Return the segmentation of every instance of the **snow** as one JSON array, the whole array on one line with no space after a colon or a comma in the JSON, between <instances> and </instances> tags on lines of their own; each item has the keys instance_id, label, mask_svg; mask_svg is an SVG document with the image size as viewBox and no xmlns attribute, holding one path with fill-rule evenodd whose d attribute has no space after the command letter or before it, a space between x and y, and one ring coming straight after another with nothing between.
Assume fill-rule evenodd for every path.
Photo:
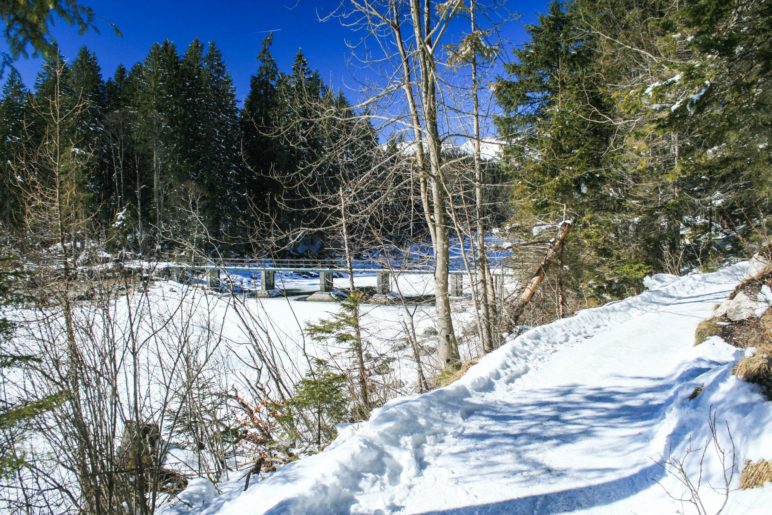
<instances>
[{"instance_id":1,"label":"snow","mask_svg":"<svg viewBox=\"0 0 772 515\"><path fill-rule=\"evenodd\" d=\"M697 104L708 90L711 84L710 81L706 81L701 89L697 92L689 97L687 105L688 110L690 114L693 114L695 109L696 104Z\"/></svg>"},{"instance_id":2,"label":"snow","mask_svg":"<svg viewBox=\"0 0 772 515\"><path fill-rule=\"evenodd\" d=\"M651 84L645 89L644 94L648 96L651 96L656 88L673 84L680 82L682 78L682 74L678 72L678 74L670 78L663 82L658 81Z\"/></svg>"},{"instance_id":3,"label":"snow","mask_svg":"<svg viewBox=\"0 0 772 515\"><path fill-rule=\"evenodd\" d=\"M538 237L543 233L547 231L551 231L556 229L560 226L558 224L542 223L537 223L532 228L531 232L534 237Z\"/></svg>"},{"instance_id":4,"label":"snow","mask_svg":"<svg viewBox=\"0 0 772 515\"><path fill-rule=\"evenodd\" d=\"M690 96L690 103L693 104L699 101L708 89L710 86L710 82L706 81L703 87L696 93Z\"/></svg>"},{"instance_id":5,"label":"snow","mask_svg":"<svg viewBox=\"0 0 772 515\"><path fill-rule=\"evenodd\" d=\"M481 139L480 146L480 155L481 159L489 161L494 160L499 160L501 157L504 145L504 141L489 138ZM465 154L470 155L474 155L474 141L470 139L464 142L459 148Z\"/></svg>"},{"instance_id":6,"label":"snow","mask_svg":"<svg viewBox=\"0 0 772 515\"><path fill-rule=\"evenodd\" d=\"M120 212L116 214L115 218L115 222L113 224L113 228L117 228L123 226L126 220L127 207L124 207Z\"/></svg>"},{"instance_id":7,"label":"snow","mask_svg":"<svg viewBox=\"0 0 772 515\"><path fill-rule=\"evenodd\" d=\"M84 345L93 350L95 358L110 353L113 343L120 353L134 337L142 343L134 365L131 360L119 359L116 388L118 399L127 414L134 395L126 382L139 369L140 395L144 418L156 420L169 392L165 385L171 385L175 397L184 375L184 368L173 366L182 350L201 367L196 384L210 383L219 392L235 392L252 401L251 389L259 378L253 368L260 364L254 350L258 345L272 350L272 358L288 382L296 382L307 372L309 356L332 360L345 368L350 353L345 349L311 340L305 333L306 324L317 322L339 309L339 304L304 302L301 297L260 298L217 292L205 287L197 280L185 285L167 279L150 282L147 292L128 295L107 304L78 301L74 309L78 328L89 328L80 333ZM420 336L434 325L432 305L385 306L363 305L362 330L374 363L388 354L388 367L378 373L378 379L393 397L416 392L417 374L412 349L408 348L404 324L414 324L419 343L428 355L421 356L425 372L434 374L433 338ZM61 322L56 309L37 310L21 306L4 309L0 313L19 323L11 344L27 353L45 355L47 350L64 347L50 340L48 330L60 335ZM166 432L163 436L172 446L163 466L187 475L196 474L198 462L212 464L213 456L207 449L196 450L184 440ZM425 295L430 288L431 275L398 274L392 277L392 285L402 291ZM299 293L317 291L319 277L303 277L298 274L277 275L277 285ZM56 453L57 438L36 434L26 440L28 455L45 457ZM185 493L186 503L201 504L196 496L208 500L220 491L216 485L197 479ZM244 477L239 470L250 463L251 455L236 453L227 463L230 470L219 478L225 480ZM14 369L6 385L46 385L33 370L26 372ZM46 473L62 484L73 485L72 473L63 467L52 465ZM452 313L458 328L468 323L472 313L468 310ZM356 277L357 286L373 285L376 280L374 275ZM102 320L112 320L112 338L103 338ZM229 418L232 414L228 405L222 405L216 416ZM461 349L463 357L468 360L474 351L470 344ZM348 286L348 277L339 277L334 280L336 287ZM56 493L40 493L52 502L59 498ZM117 423L116 435L123 434L122 417ZM11 402L13 393L3 392ZM57 359L54 351L49 359Z\"/></svg>"},{"instance_id":8,"label":"snow","mask_svg":"<svg viewBox=\"0 0 772 515\"><path fill-rule=\"evenodd\" d=\"M647 279L648 292L526 332L484 358L456 383L428 393L394 400L374 412L369 421L344 428L335 442L320 454L304 458L263 479L255 478L244 493L242 477L218 486L223 494L212 498L212 486L197 480L168 513L372 513L413 512L472 513L553 513L571 511L594 513L682 513L693 509L687 498L675 466L680 463L691 481L701 477L699 497L711 513L723 503L723 468L733 469L726 513L763 513L772 499L772 485L747 491L736 490L740 468L747 460L772 459L772 403L765 402L757 387L740 381L730 373L734 363L745 354L716 337L692 348L694 329L730 292L752 266L745 262L708 274L679 277L657 275ZM717 441L725 452L723 460L711 442ZM715 420L715 439L710 432L710 420ZM691 399L698 386L703 392Z\"/></svg>"},{"instance_id":9,"label":"snow","mask_svg":"<svg viewBox=\"0 0 772 515\"><path fill-rule=\"evenodd\" d=\"M487 161L491 161L500 160L504 145L503 141L492 138L482 138L480 144L480 158ZM474 151L474 143L472 139L467 139L461 144L450 142L443 142L442 147L443 151L450 152L457 151L465 155L473 155ZM398 142L397 147L402 155L408 156L415 155L417 148L417 143L413 142ZM387 143L380 146L385 151L388 147Z\"/></svg>"}]
</instances>

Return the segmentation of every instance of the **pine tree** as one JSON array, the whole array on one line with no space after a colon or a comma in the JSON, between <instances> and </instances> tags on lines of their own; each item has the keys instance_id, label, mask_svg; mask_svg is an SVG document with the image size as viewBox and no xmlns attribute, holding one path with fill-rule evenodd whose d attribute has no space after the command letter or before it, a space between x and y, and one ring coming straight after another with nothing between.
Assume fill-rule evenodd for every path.
<instances>
[{"instance_id":1,"label":"pine tree","mask_svg":"<svg viewBox=\"0 0 772 515\"><path fill-rule=\"evenodd\" d=\"M520 225L527 232L538 222L556 223L566 216L574 219L576 228L572 237L582 240L578 249L570 247L566 260L571 262L574 277L590 288L592 295L621 295L633 272L633 282L642 279L638 267L630 268L624 250L629 244L622 229L614 223L624 208L623 182L603 160L613 135L613 126L601 122L613 110L602 90L603 74L598 62L595 36L579 27L575 3L567 7L553 1L548 14L539 17L539 24L528 28L532 38L524 48L515 51L517 62L507 68L513 80L501 82L496 91L499 102L505 109L505 115L496 120L500 131L510 142L507 152L513 178L513 200Z\"/></svg>"},{"instance_id":2,"label":"pine tree","mask_svg":"<svg viewBox=\"0 0 772 515\"><path fill-rule=\"evenodd\" d=\"M0 77L10 63L19 57L40 56L49 58L57 54L56 42L50 33L56 17L71 25L75 26L81 34L92 28L95 14L92 8L83 5L75 0L50 0L45 2L4 2L0 4L0 17L5 23L4 36L9 48L9 53L0 52ZM27 48L32 47L31 55ZM113 26L114 30L118 32L117 27Z\"/></svg>"},{"instance_id":3,"label":"pine tree","mask_svg":"<svg viewBox=\"0 0 772 515\"><path fill-rule=\"evenodd\" d=\"M17 71L12 70L3 87L0 103L0 225L4 225L7 230L18 227L21 222L22 212L22 203L19 197L19 188L18 179L13 172L12 163L16 162L20 155L25 151L28 127L30 119L29 95Z\"/></svg>"},{"instance_id":4,"label":"pine tree","mask_svg":"<svg viewBox=\"0 0 772 515\"><path fill-rule=\"evenodd\" d=\"M686 126L697 135L695 143L684 156L685 173L700 185L696 210L703 223L692 232L696 253L705 246L712 255L726 251L752 252L760 250L769 253L769 224L772 194L772 154L769 148L772 129L772 42L769 37L769 21L772 17L772 3L761 0L742 1L697 0L682 7L682 26L686 33L692 35L688 44L697 57L695 66L684 71L692 86L688 98L672 121L674 125ZM735 234L740 241L732 242L726 236Z\"/></svg>"},{"instance_id":5,"label":"pine tree","mask_svg":"<svg viewBox=\"0 0 772 515\"><path fill-rule=\"evenodd\" d=\"M168 223L172 220L170 208L168 204L169 196L181 183L183 162L180 158L180 152L184 150L184 140L178 131L182 117L181 106L185 101L181 96L182 88L179 57L175 47L170 41L153 45L141 68L140 86L137 90L136 105L139 113L136 136L150 165L151 187L152 196L150 221L157 251L163 250L167 245L163 234Z\"/></svg>"},{"instance_id":6,"label":"pine tree","mask_svg":"<svg viewBox=\"0 0 772 515\"><path fill-rule=\"evenodd\" d=\"M353 412L358 419L366 419L373 406L373 395L368 381L369 371L365 356L367 355L366 342L362 339L361 320L361 306L363 295L361 291L351 290L347 298L341 302L341 308L339 312L334 313L330 319L309 325L307 329L309 336L316 341L323 344L332 343L337 346L341 346L348 351L346 358L351 360L354 372L351 378L351 383L357 385L351 389L356 392L353 396L356 400Z\"/></svg>"},{"instance_id":7,"label":"pine tree","mask_svg":"<svg viewBox=\"0 0 772 515\"><path fill-rule=\"evenodd\" d=\"M233 238L239 230L240 219L247 214L240 210L244 193L239 188L239 179L241 175L240 138L238 111L233 83L228 73L220 51L213 42L208 45L204 63L207 80L207 109L203 115L207 121L206 136L210 150L205 157L205 173L201 180L203 188L210 193L210 200L207 204L206 210L212 233L221 241L227 241L228 237Z\"/></svg>"},{"instance_id":8,"label":"pine tree","mask_svg":"<svg viewBox=\"0 0 772 515\"><path fill-rule=\"evenodd\" d=\"M146 167L137 137L138 116L136 106L137 90L141 73L141 65L137 64L130 72L121 64L105 85L105 99L104 136L108 153L108 173L113 195L109 202L113 214L107 232L110 239L118 250L139 250L144 232L143 221L147 215L147 209L142 207L150 205L149 181L145 179Z\"/></svg>"},{"instance_id":9,"label":"pine tree","mask_svg":"<svg viewBox=\"0 0 772 515\"><path fill-rule=\"evenodd\" d=\"M280 184L271 177L272 169L283 170L287 168L286 161L287 151L278 143L278 118L280 102L278 88L280 77L278 67L270 51L273 40L273 34L269 34L264 40L258 58L259 65L257 74L251 77L250 88L239 117L243 143L242 153L245 165L239 175L239 188L245 193L238 204L240 213L254 223L252 210L265 215L278 211L276 198L281 192Z\"/></svg>"},{"instance_id":10,"label":"pine tree","mask_svg":"<svg viewBox=\"0 0 772 515\"><path fill-rule=\"evenodd\" d=\"M10 369L18 369L38 361L34 355L22 354L8 348L16 325L4 316L0 316L0 373L0 393L0 433L2 440L0 447L0 478L9 475L25 466L24 452L19 447L27 433L24 423L61 405L67 397L65 392L53 393L37 399L21 397L15 389L7 389L5 382L9 376L6 372ZM12 305L20 301L22 297L17 286L20 279L20 273L12 268L16 266L7 258L3 256L0 259L0 307Z\"/></svg>"},{"instance_id":11,"label":"pine tree","mask_svg":"<svg viewBox=\"0 0 772 515\"><path fill-rule=\"evenodd\" d=\"M65 91L72 96L70 103L82 103L83 107L79 112L78 118L72 125L72 131L66 137L79 146L83 156L88 158L89 162L83 166L88 176L83 179L89 194L89 209L99 215L96 220L103 225L109 221L113 214L112 200L115 195L114 185L110 178L109 161L109 152L104 136L104 118L106 105L105 87L96 55L83 46L74 61L70 64Z\"/></svg>"},{"instance_id":12,"label":"pine tree","mask_svg":"<svg viewBox=\"0 0 772 515\"><path fill-rule=\"evenodd\" d=\"M56 87L60 88L62 92L62 109L71 109L73 97L67 91L69 68L63 56L58 52L45 59L35 81L33 99L36 106L43 107L48 106L56 94ZM30 146L35 149L44 138L45 129L47 121L38 109L32 109L30 132ZM57 87L57 72L63 77L61 82Z\"/></svg>"},{"instance_id":13,"label":"pine tree","mask_svg":"<svg viewBox=\"0 0 772 515\"><path fill-rule=\"evenodd\" d=\"M318 451L331 442L337 435L337 425L348 420L350 416L349 402L345 393L346 383L346 375L333 372L323 360L315 360L313 369L297 384L295 395L284 404L277 407L277 420L289 440L304 442L311 445Z\"/></svg>"},{"instance_id":14,"label":"pine tree","mask_svg":"<svg viewBox=\"0 0 772 515\"><path fill-rule=\"evenodd\" d=\"M722 2L706 0L686 4L670 0L636 1L577 0L564 8L556 2L531 31L532 41L516 53L517 62L509 69L512 79L501 83L497 95L506 115L499 119L499 128L510 140L508 156L514 179L513 198L526 229L537 219L554 220L562 207L579 223L569 248L574 254L570 266L585 292L602 297L623 295L640 289L642 276L654 270L679 273L743 249L758 251L766 238L770 196L768 136L771 122L769 115L770 45L763 33L770 9L767 2Z\"/></svg>"}]
</instances>

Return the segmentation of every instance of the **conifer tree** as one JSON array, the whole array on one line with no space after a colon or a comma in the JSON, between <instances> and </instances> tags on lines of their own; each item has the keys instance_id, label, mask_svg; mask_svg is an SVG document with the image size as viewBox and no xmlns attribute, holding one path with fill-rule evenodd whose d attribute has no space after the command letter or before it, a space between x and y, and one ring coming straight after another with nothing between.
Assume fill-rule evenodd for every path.
<instances>
[{"instance_id":1,"label":"conifer tree","mask_svg":"<svg viewBox=\"0 0 772 515\"><path fill-rule=\"evenodd\" d=\"M210 193L210 199L206 206L206 210L212 233L221 241L226 240L226 236L233 237L238 230L239 220L246 214L239 211L244 193L239 187L239 179L241 175L240 138L238 111L233 83L218 48L212 41L207 48L204 64L207 80L207 100L204 118L208 122L205 133L209 151L205 157L204 167L206 171L201 181L203 188Z\"/></svg>"},{"instance_id":2,"label":"conifer tree","mask_svg":"<svg viewBox=\"0 0 772 515\"><path fill-rule=\"evenodd\" d=\"M695 254L706 246L711 256L729 251L752 252L760 250L768 254L772 189L772 153L769 148L772 129L772 44L769 35L769 21L772 17L772 3L761 0L743 1L699 0L685 4L682 11L684 32L693 36L686 42L698 57L695 65L683 70L691 85L688 99L683 103L672 123L687 126L695 135L695 144L689 148L683 160L685 171L700 186L696 209L702 223L694 229ZM739 240L735 244L721 234L736 234Z\"/></svg>"},{"instance_id":3,"label":"conifer tree","mask_svg":"<svg viewBox=\"0 0 772 515\"><path fill-rule=\"evenodd\" d=\"M44 60L40 71L37 75L34 86L34 104L43 105L50 103L56 94L57 87L61 90L62 96L61 100L63 109L72 108L72 95L69 95L67 90L68 84L69 67L64 58L58 51ZM33 149L44 139L46 120L38 110L33 110L31 120L31 138L30 144ZM57 72L61 74L62 78L61 84L57 86Z\"/></svg>"},{"instance_id":4,"label":"conifer tree","mask_svg":"<svg viewBox=\"0 0 772 515\"><path fill-rule=\"evenodd\" d=\"M18 179L14 174L11 166L25 150L25 143L28 136L28 124L30 120L29 95L17 71L13 69L8 76L2 90L2 100L0 100L0 225L4 225L7 231L20 224L21 210L21 199L19 198Z\"/></svg>"},{"instance_id":5,"label":"conifer tree","mask_svg":"<svg viewBox=\"0 0 772 515\"><path fill-rule=\"evenodd\" d=\"M602 72L598 68L596 42L594 36L579 27L575 3L567 7L557 1L550 4L549 13L539 18L539 23L528 28L532 38L524 48L515 50L516 62L507 68L514 79L500 83L496 93L506 114L497 120L500 132L511 142L507 151L513 177L513 200L520 224L527 231L537 223L558 223L565 215L576 220L575 236L582 240L582 255L567 256L573 262L574 274L599 295L621 295L627 263L622 251L628 244L623 235L614 230L614 219L623 210L624 196L620 190L621 182L603 160L613 134L613 127L600 122L612 109L602 91Z\"/></svg>"},{"instance_id":6,"label":"conifer tree","mask_svg":"<svg viewBox=\"0 0 772 515\"><path fill-rule=\"evenodd\" d=\"M37 399L19 397L18 393L11 389L6 389L7 369L19 368L36 361L35 355L21 354L10 349L10 343L16 324L4 316L0 316L0 393L0 437L2 441L0 448L0 478L7 476L25 465L24 451L19 448L26 434L24 423L60 405L65 398L65 394L52 392L50 395ZM21 273L6 269L9 259L0 255L0 307L4 307L20 301L22 297L16 287Z\"/></svg>"},{"instance_id":7,"label":"conifer tree","mask_svg":"<svg viewBox=\"0 0 772 515\"><path fill-rule=\"evenodd\" d=\"M6 2L0 3L0 17L4 22L4 35L10 52L0 51L0 78L7 67L18 57L41 56L48 58L54 56L57 52L55 41L51 34L51 28L56 18L76 27L81 34L94 27L95 14L92 8L83 5L76 0L51 0L44 2ZM114 30L118 33L117 27L113 26ZM31 46L32 52L28 51Z\"/></svg>"},{"instance_id":8,"label":"conifer tree","mask_svg":"<svg viewBox=\"0 0 772 515\"><path fill-rule=\"evenodd\" d=\"M715 2L706 0L686 4L668 0L636 1L577 0L564 7L556 2L530 31L533 37L523 50L515 51L517 62L510 67L511 80L500 83L496 94L506 113L499 121L500 130L510 141L507 157L514 176L513 198L526 229L536 220L554 221L563 207L579 223L568 254L573 254L572 275L580 279L584 292L601 297L621 296L640 289L642 276L654 270L678 273L711 262L715 256L763 247L769 210L769 109L770 49L761 20L769 18L769 3L752 1Z\"/></svg>"},{"instance_id":9,"label":"conifer tree","mask_svg":"<svg viewBox=\"0 0 772 515\"><path fill-rule=\"evenodd\" d=\"M78 119L72 123L72 133L66 136L73 141L77 141L82 146L83 156L88 156L89 162L82 165L87 174L83 181L89 193L90 209L100 215L96 221L105 223L113 216L112 201L115 194L114 185L110 178L110 172L108 166L109 153L104 137L105 87L96 55L83 46L74 61L70 64L65 93L71 96L70 103L82 103L83 107L78 113Z\"/></svg>"},{"instance_id":10,"label":"conifer tree","mask_svg":"<svg viewBox=\"0 0 772 515\"><path fill-rule=\"evenodd\" d=\"M250 88L239 117L242 140L242 153L244 165L239 176L239 187L244 193L238 205L240 214L253 222L251 215L252 210L267 215L278 210L276 199L280 192L280 186L271 176L271 168L285 169L286 154L277 142L276 134L279 99L278 86L280 75L277 65L270 51L273 40L273 34L269 34L264 40L258 58L259 65L257 73L250 78Z\"/></svg>"},{"instance_id":11,"label":"conifer tree","mask_svg":"<svg viewBox=\"0 0 772 515\"><path fill-rule=\"evenodd\" d=\"M137 91L137 105L138 113L137 136L150 163L151 177L152 204L150 224L153 228L156 250L162 250L165 244L162 234L166 225L170 220L169 195L180 183L182 163L178 152L183 148L181 135L175 130L179 128L181 116L181 105L185 102L180 96L181 90L179 57L173 44L167 40L162 43L153 45L141 69L140 86Z\"/></svg>"},{"instance_id":12,"label":"conifer tree","mask_svg":"<svg viewBox=\"0 0 772 515\"><path fill-rule=\"evenodd\" d=\"M137 63L128 71L122 66L118 67L113 77L108 80L105 87L107 110L105 117L105 130L110 152L109 157L112 181L117 195L113 202L115 217L110 226L111 235L117 237L116 241L120 249L147 250L146 245L152 218L153 184L152 154L148 152L147 143L142 131L147 127L140 116L144 72L142 63Z\"/></svg>"}]
</instances>

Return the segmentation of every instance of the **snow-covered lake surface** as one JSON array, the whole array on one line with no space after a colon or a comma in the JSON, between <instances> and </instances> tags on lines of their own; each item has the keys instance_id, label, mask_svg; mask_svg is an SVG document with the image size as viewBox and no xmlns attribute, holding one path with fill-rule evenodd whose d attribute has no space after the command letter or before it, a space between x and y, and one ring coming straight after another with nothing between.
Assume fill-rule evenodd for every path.
<instances>
[{"instance_id":1,"label":"snow-covered lake surface","mask_svg":"<svg viewBox=\"0 0 772 515\"><path fill-rule=\"evenodd\" d=\"M529 331L487 356L454 385L424 394L393 400L373 413L369 421L346 428L326 451L300 460L256 482L244 493L241 475L219 486L220 494L204 479L194 481L180 497L185 502L167 508L169 513L195 512L240 514L257 513L553 513L575 511L590 513L690 513L696 511L681 478L667 462L682 462L686 477L699 484L699 500L713 513L723 503L724 469L735 464L726 513L770 513L772 486L742 491L737 490L739 471L746 460L772 459L772 403L766 402L757 387L738 380L730 371L743 352L716 338L693 348L694 329L731 292L749 266L745 262L708 275L658 276L648 282L650 292ZM719 444L735 454L722 461L712 444L709 422L715 416ZM704 390L695 398L689 399L699 386Z\"/></svg>"}]
</instances>

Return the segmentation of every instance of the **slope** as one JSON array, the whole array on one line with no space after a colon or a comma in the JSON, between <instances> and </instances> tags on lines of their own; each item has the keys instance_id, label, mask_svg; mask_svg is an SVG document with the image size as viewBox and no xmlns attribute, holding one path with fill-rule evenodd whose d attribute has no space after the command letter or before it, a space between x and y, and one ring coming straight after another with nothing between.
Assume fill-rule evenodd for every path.
<instances>
[{"instance_id":1,"label":"slope","mask_svg":"<svg viewBox=\"0 0 772 515\"><path fill-rule=\"evenodd\" d=\"M528 331L485 358L456 384L423 395L392 401L374 413L368 422L346 429L324 453L297 461L241 494L235 482L230 491L202 505L191 490L188 505L210 513L367 513L390 512L483 513L553 513L566 511L668 513L684 510L687 503L702 502L710 512L725 502L724 490L736 488L737 474L725 480L724 470L737 470L748 459L772 458L772 409L755 387L732 377L730 368L742 353L716 338L693 349L694 328L728 295L750 266L746 262L709 274L693 274L681 278L661 275L648 280L649 290L642 295L583 312L574 317ZM772 487L728 494L730 512L750 512L772 499ZM684 485L685 479L695 483L701 479L695 496ZM712 438L710 421L715 418L716 438ZM696 387L704 389L693 399Z\"/></svg>"}]
</instances>

